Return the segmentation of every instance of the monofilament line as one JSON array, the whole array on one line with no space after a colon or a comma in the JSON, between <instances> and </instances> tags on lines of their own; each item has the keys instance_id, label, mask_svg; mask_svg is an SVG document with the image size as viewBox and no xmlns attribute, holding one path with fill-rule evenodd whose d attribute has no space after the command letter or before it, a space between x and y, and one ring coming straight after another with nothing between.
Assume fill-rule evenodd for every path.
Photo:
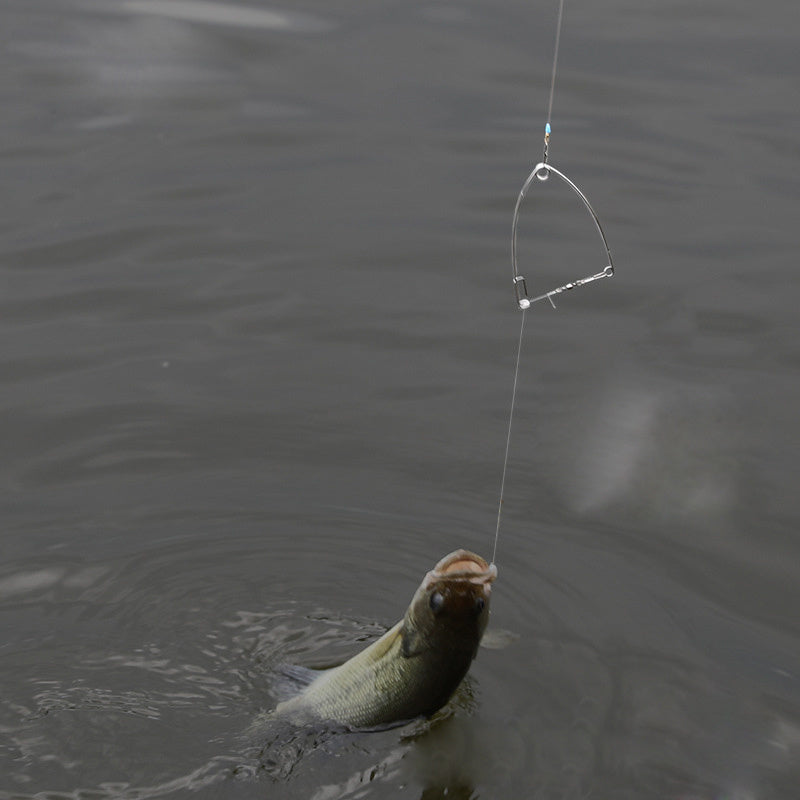
<instances>
[{"instance_id":1,"label":"monofilament line","mask_svg":"<svg viewBox=\"0 0 800 800\"><path fill-rule=\"evenodd\" d=\"M495 561L501 519L506 475L509 453L513 418L519 371L522 342L523 338L525 315L525 311L521 311L521 322L516 359L511 403L508 426L504 460L503 465L495 535L491 561L492 565Z\"/></svg>"},{"instance_id":2,"label":"monofilament line","mask_svg":"<svg viewBox=\"0 0 800 800\"><path fill-rule=\"evenodd\" d=\"M551 83L547 116L547 121L548 126L551 122L551 118L554 94L554 90L560 41L560 36L562 24L564 0L560 0L557 22L553 61L551 77Z\"/></svg>"}]
</instances>

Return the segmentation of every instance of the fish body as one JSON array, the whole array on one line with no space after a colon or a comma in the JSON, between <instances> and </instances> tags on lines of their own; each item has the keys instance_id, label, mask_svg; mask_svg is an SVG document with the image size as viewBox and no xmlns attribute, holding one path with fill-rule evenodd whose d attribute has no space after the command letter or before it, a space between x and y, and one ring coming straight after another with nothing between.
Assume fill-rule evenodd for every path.
<instances>
[{"instance_id":1,"label":"fish body","mask_svg":"<svg viewBox=\"0 0 800 800\"><path fill-rule=\"evenodd\" d=\"M434 713L448 701L466 674L475 655L488 620L491 585L497 574L496 567L473 553L458 549L444 558L425 576L403 618L380 638L340 666L322 673L299 695L278 705L273 715L301 724L322 720L357 728L366 728L392 724Z\"/></svg>"}]
</instances>

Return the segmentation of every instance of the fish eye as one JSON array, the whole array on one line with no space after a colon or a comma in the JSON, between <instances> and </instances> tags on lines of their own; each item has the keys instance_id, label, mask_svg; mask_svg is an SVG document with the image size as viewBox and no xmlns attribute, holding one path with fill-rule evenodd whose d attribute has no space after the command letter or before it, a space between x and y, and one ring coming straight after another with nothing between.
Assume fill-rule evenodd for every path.
<instances>
[{"instance_id":1,"label":"fish eye","mask_svg":"<svg viewBox=\"0 0 800 800\"><path fill-rule=\"evenodd\" d=\"M437 591L432 594L430 598L429 603L431 609L436 615L440 612L444 605L444 597L441 593Z\"/></svg>"},{"instance_id":2,"label":"fish eye","mask_svg":"<svg viewBox=\"0 0 800 800\"><path fill-rule=\"evenodd\" d=\"M475 610L477 616L484 610L485 606L485 601L483 597L477 597L475 603Z\"/></svg>"}]
</instances>

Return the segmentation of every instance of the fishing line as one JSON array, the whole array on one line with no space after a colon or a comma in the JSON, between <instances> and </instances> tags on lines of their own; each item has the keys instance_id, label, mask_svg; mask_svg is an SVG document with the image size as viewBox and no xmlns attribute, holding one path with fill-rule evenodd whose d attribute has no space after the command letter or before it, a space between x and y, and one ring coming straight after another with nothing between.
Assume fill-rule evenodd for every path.
<instances>
[{"instance_id":1,"label":"fishing line","mask_svg":"<svg viewBox=\"0 0 800 800\"><path fill-rule=\"evenodd\" d=\"M518 379L522 343L524 330L525 314L521 314L521 323L518 343L514 376L512 396L508 425L507 438L502 473L500 496L498 507L496 527L491 562L493 564L495 559L500 526L508 458L510 445L512 425Z\"/></svg>"},{"instance_id":2,"label":"fishing line","mask_svg":"<svg viewBox=\"0 0 800 800\"><path fill-rule=\"evenodd\" d=\"M547 147L549 138L555 82L562 24L564 0L559 0L559 8L557 21L553 60L551 76L551 82L547 116L545 128L546 135L545 140L545 148L543 161L547 162Z\"/></svg>"},{"instance_id":3,"label":"fishing line","mask_svg":"<svg viewBox=\"0 0 800 800\"><path fill-rule=\"evenodd\" d=\"M511 253L513 285L518 308L523 312L518 343L506 444L503 464L496 526L491 563L495 561L504 497L507 468L523 338L525 313L533 304L546 298L555 310L554 296L598 280L614 276L614 266L609 246L599 219L588 199L578 186L563 173L548 163L551 131L551 120L563 15L564 0L559 0L549 98L545 125L542 161L535 165L522 186L517 199L512 220ZM601 240L606 265L600 270L532 297L528 293L525 277L519 273L517 262L517 232L521 205L535 178L540 182L546 182L551 175L555 175L578 196L592 220Z\"/></svg>"}]
</instances>

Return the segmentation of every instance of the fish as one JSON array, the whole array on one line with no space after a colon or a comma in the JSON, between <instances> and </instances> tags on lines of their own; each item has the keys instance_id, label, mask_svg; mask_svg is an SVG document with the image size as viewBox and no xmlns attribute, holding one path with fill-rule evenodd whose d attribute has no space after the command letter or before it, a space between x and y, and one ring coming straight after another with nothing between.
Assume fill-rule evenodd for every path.
<instances>
[{"instance_id":1,"label":"fish","mask_svg":"<svg viewBox=\"0 0 800 800\"><path fill-rule=\"evenodd\" d=\"M488 622L492 582L497 578L497 567L472 552L459 549L442 558L425 576L402 619L378 639L341 665L322 672L299 694L278 704L271 716L288 720L298 725L327 722L353 729L381 728L432 715L447 703L465 676L475 656Z\"/></svg>"}]
</instances>

